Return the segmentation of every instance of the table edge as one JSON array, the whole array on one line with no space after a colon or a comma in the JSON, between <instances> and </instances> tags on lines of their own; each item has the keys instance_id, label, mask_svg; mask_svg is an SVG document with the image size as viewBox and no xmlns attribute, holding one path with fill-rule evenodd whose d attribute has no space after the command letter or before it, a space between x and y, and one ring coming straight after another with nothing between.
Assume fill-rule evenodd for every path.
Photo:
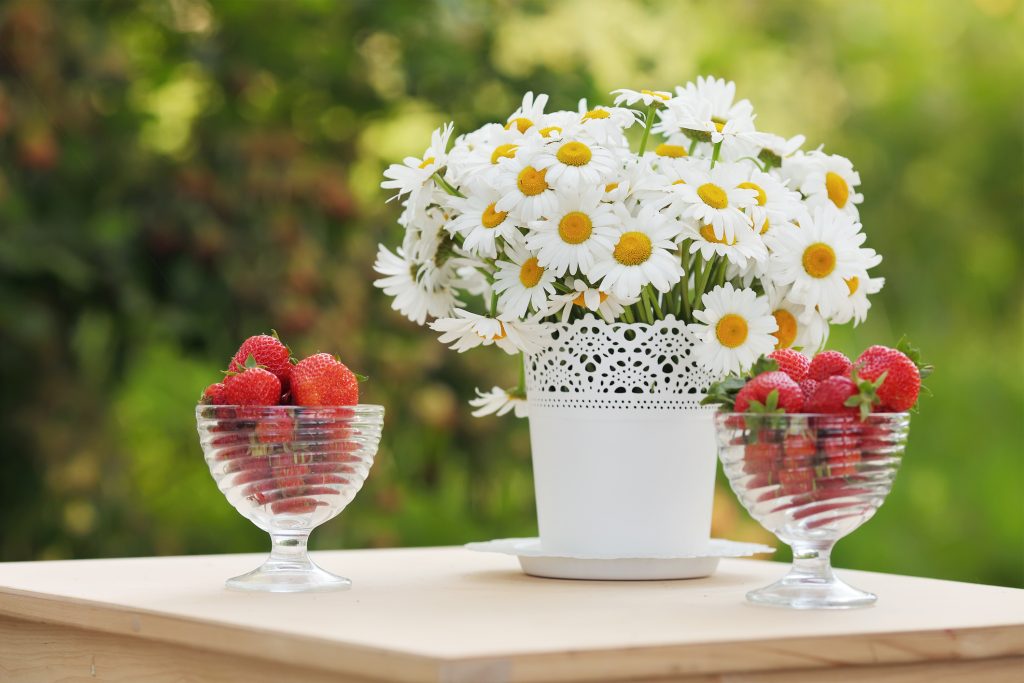
<instances>
[{"instance_id":1,"label":"table edge","mask_svg":"<svg viewBox=\"0 0 1024 683\"><path fill-rule=\"evenodd\" d=\"M551 651L515 651L448 657L371 646L210 620L168 614L99 601L55 596L17 588L0 587L0 615L23 620L175 644L214 652L373 678L386 668L395 681L420 681L479 680L492 674L510 682L591 680L596 675L608 680L626 677L704 674L898 664L1024 656L1024 622L979 627L766 639ZM735 658L736 648L743 648L743 658Z\"/></svg>"}]
</instances>

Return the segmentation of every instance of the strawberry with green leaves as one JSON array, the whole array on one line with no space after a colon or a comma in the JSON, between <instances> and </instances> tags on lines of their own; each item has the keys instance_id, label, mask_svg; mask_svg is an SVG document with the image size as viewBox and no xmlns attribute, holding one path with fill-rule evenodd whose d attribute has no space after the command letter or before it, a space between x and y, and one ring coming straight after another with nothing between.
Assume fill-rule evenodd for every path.
<instances>
[{"instance_id":1,"label":"strawberry with green leaves","mask_svg":"<svg viewBox=\"0 0 1024 683\"><path fill-rule=\"evenodd\" d=\"M246 366L248 360L251 356L258 365L275 375L279 380L283 391L287 391L289 387L291 368L291 354L289 348L279 340L275 332L272 336L263 334L249 337L242 344L229 363L228 372L241 372Z\"/></svg>"},{"instance_id":2,"label":"strawberry with green leaves","mask_svg":"<svg viewBox=\"0 0 1024 683\"><path fill-rule=\"evenodd\" d=\"M882 410L894 412L907 411L916 404L921 390L922 375L930 372L930 366L918 363L902 350L879 346L872 346L863 352L857 362L858 371L861 377L879 383L877 393Z\"/></svg>"},{"instance_id":3,"label":"strawberry with green leaves","mask_svg":"<svg viewBox=\"0 0 1024 683\"><path fill-rule=\"evenodd\" d=\"M798 384L783 371L772 371L758 375L752 379L737 393L734 406L735 412L786 413L799 413L803 407L803 396Z\"/></svg>"},{"instance_id":4,"label":"strawberry with green leaves","mask_svg":"<svg viewBox=\"0 0 1024 683\"><path fill-rule=\"evenodd\" d=\"M251 356L240 372L229 373L224 381L224 400L226 405L253 406L269 406L278 404L281 394L281 383L277 376L265 369L256 365L255 361Z\"/></svg>"}]
</instances>

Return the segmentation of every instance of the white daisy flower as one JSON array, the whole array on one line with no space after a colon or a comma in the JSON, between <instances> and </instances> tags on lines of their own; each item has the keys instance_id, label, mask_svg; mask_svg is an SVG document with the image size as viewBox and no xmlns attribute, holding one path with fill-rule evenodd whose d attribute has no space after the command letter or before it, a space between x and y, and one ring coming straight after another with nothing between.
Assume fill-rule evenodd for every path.
<instances>
[{"instance_id":1,"label":"white daisy flower","mask_svg":"<svg viewBox=\"0 0 1024 683\"><path fill-rule=\"evenodd\" d=\"M379 245L378 255L373 270L386 277L375 280L374 285L393 298L391 307L412 321L422 325L428 317L440 317L450 315L455 306L462 304L454 297L454 291L449 282L450 275L447 269L439 269L431 262L418 262L411 258L404 248L399 247L395 255L383 245Z\"/></svg>"},{"instance_id":2,"label":"white daisy flower","mask_svg":"<svg viewBox=\"0 0 1024 683\"><path fill-rule=\"evenodd\" d=\"M548 100L548 94L538 94L535 98L532 91L525 94L521 105L508 119L505 128L510 130L515 129L524 134L537 123L544 115L544 110Z\"/></svg>"},{"instance_id":3,"label":"white daisy flower","mask_svg":"<svg viewBox=\"0 0 1024 683\"><path fill-rule=\"evenodd\" d=\"M775 319L770 313L767 301L749 289L736 290L729 282L704 294L702 300L703 310L694 310L693 317L700 322L689 325L690 330L702 343L695 347L696 360L715 374L741 373L746 370L761 356L771 352L775 348L776 340L772 334L778 328Z\"/></svg>"},{"instance_id":4,"label":"white daisy flower","mask_svg":"<svg viewBox=\"0 0 1024 683\"><path fill-rule=\"evenodd\" d=\"M560 191L573 192L580 188L606 184L617 173L620 163L610 150L598 144L588 136L587 135L565 136L546 145L533 160L533 166L538 169L546 170L546 181Z\"/></svg>"},{"instance_id":5,"label":"white daisy flower","mask_svg":"<svg viewBox=\"0 0 1024 683\"><path fill-rule=\"evenodd\" d=\"M629 154L629 143L624 134L624 130L634 125L638 121L636 112L627 108L617 107L596 106L592 108L588 107L586 98L579 101L577 114L580 128L600 143L607 146L621 156Z\"/></svg>"},{"instance_id":6,"label":"white daisy flower","mask_svg":"<svg viewBox=\"0 0 1024 683\"><path fill-rule=\"evenodd\" d=\"M668 206L673 213L684 219L692 219L712 226L716 237L730 242L735 240L737 231L752 224L744 211L756 203L758 194L753 190L739 186L746 181L746 171L742 165L728 163L721 163L709 171L696 166L676 165L683 176L680 181L665 187L669 194Z\"/></svg>"},{"instance_id":7,"label":"white daisy flower","mask_svg":"<svg viewBox=\"0 0 1024 683\"><path fill-rule=\"evenodd\" d=\"M885 282L884 278L871 278L866 270L845 280L849 292L849 296L840 301L831 318L831 322L837 324L844 324L853 321L854 325L858 325L866 319L867 313L871 305L867 295L875 294L881 290Z\"/></svg>"},{"instance_id":8,"label":"white daisy flower","mask_svg":"<svg viewBox=\"0 0 1024 683\"><path fill-rule=\"evenodd\" d=\"M499 163L502 159L513 158L524 140L524 136L515 129L509 131L498 123L488 124L456 141L449 155L449 174L453 183L476 190L494 186L499 170Z\"/></svg>"},{"instance_id":9,"label":"white daisy flower","mask_svg":"<svg viewBox=\"0 0 1024 683\"><path fill-rule=\"evenodd\" d=\"M406 157L401 164L393 164L386 169L383 174L386 180L381 183L381 188L398 190L396 194L387 201L409 194L409 206L414 207L425 206L423 194L434 173L446 165L447 159L447 148L454 124L449 123L432 133L431 145L424 153L422 159L414 157Z\"/></svg>"},{"instance_id":10,"label":"white daisy flower","mask_svg":"<svg viewBox=\"0 0 1024 683\"><path fill-rule=\"evenodd\" d=\"M527 224L555 211L558 205L558 196L546 177L548 170L534 166L534 155L523 150L511 159L502 160L497 178L497 186L501 196L496 206L496 211L507 212L518 224Z\"/></svg>"},{"instance_id":11,"label":"white daisy flower","mask_svg":"<svg viewBox=\"0 0 1024 683\"><path fill-rule=\"evenodd\" d=\"M734 82L709 76L697 78L695 82L690 82L681 87L677 85L675 101L682 105L693 106L706 102L711 107L711 114L715 121L722 126L734 117L753 117L753 108L749 100L745 99L734 103L736 87Z\"/></svg>"},{"instance_id":12,"label":"white daisy flower","mask_svg":"<svg viewBox=\"0 0 1024 683\"><path fill-rule=\"evenodd\" d=\"M505 252L512 261L500 260L496 263L497 269L493 290L499 293L499 307L503 317L514 319L524 317L530 307L539 312L546 309L547 297L555 291L554 283L555 273L539 264L537 256L527 250L511 245Z\"/></svg>"},{"instance_id":13,"label":"white daisy flower","mask_svg":"<svg viewBox=\"0 0 1024 683\"><path fill-rule=\"evenodd\" d=\"M760 235L764 235L773 227L788 224L805 210L799 193L787 188L785 184L770 174L753 168L748 179L738 184L738 188L754 190L756 202L746 209L754 230Z\"/></svg>"},{"instance_id":14,"label":"white daisy flower","mask_svg":"<svg viewBox=\"0 0 1024 683\"><path fill-rule=\"evenodd\" d=\"M823 347L828 338L828 322L815 308L805 306L788 298L789 287L776 287L769 281L763 281L769 308L779 328L773 334L776 340L776 348L793 348L813 353Z\"/></svg>"},{"instance_id":15,"label":"white daisy flower","mask_svg":"<svg viewBox=\"0 0 1024 683\"><path fill-rule=\"evenodd\" d=\"M681 279L683 272L674 239L679 233L680 225L648 206L637 217L629 216L618 229L618 235L611 250L607 250L600 254L587 275L591 281L601 280L600 288L623 298L639 296L643 287L650 283L660 292L666 292Z\"/></svg>"},{"instance_id":16,"label":"white daisy flower","mask_svg":"<svg viewBox=\"0 0 1024 683\"><path fill-rule=\"evenodd\" d=\"M814 161L798 189L806 196L809 205L814 206L829 203L855 218L859 216L857 205L863 201L863 195L856 192L856 187L860 185L860 178L849 159L838 155L827 155L820 152L811 152L807 156Z\"/></svg>"},{"instance_id":17,"label":"white daisy flower","mask_svg":"<svg viewBox=\"0 0 1024 683\"><path fill-rule=\"evenodd\" d=\"M639 102L645 107L651 106L652 104L662 106L672 98L672 93L663 91L645 90L638 91L627 89L612 90L611 94L616 95L614 102L616 106L624 104L627 106L632 106Z\"/></svg>"},{"instance_id":18,"label":"white daisy flower","mask_svg":"<svg viewBox=\"0 0 1024 683\"><path fill-rule=\"evenodd\" d=\"M598 252L612 249L617 233L615 228L623 220L616 210L616 205L601 202L605 193L600 186L586 191L563 195L556 209L541 220L531 223L526 239L526 246L537 253L540 265L551 270L556 275L589 271Z\"/></svg>"},{"instance_id":19,"label":"white daisy flower","mask_svg":"<svg viewBox=\"0 0 1024 683\"><path fill-rule=\"evenodd\" d=\"M759 263L766 261L769 254L762 239L747 226L737 227L731 240L717 237L711 225L683 221L684 230L681 237L692 240L689 250L691 254L699 252L706 262L716 255L721 255L741 268L746 268L749 259Z\"/></svg>"},{"instance_id":20,"label":"white daisy flower","mask_svg":"<svg viewBox=\"0 0 1024 683\"><path fill-rule=\"evenodd\" d=\"M805 136L797 135L789 139L773 134L765 133L760 142L762 149L757 157L770 169L781 167L783 160L793 155L802 147L806 140Z\"/></svg>"},{"instance_id":21,"label":"white daisy flower","mask_svg":"<svg viewBox=\"0 0 1024 683\"><path fill-rule=\"evenodd\" d=\"M557 313L563 322L567 322L574 308L584 309L596 313L608 322L612 322L620 316L626 306L631 305L640 300L636 297L626 298L619 297L613 294L590 286L582 279L570 279L570 286L574 291L552 296L549 301L549 305L545 315L553 315Z\"/></svg>"},{"instance_id":22,"label":"white daisy flower","mask_svg":"<svg viewBox=\"0 0 1024 683\"><path fill-rule=\"evenodd\" d=\"M464 199L455 197L451 198L450 205L460 213L449 224L449 229L464 236L463 248L473 254L493 258L497 256L498 248L498 238L508 241L518 238L520 234L516 222L509 215L507 211L497 211L496 205L501 196L495 191L481 190Z\"/></svg>"},{"instance_id":23,"label":"white daisy flower","mask_svg":"<svg viewBox=\"0 0 1024 683\"><path fill-rule=\"evenodd\" d=\"M531 353L540 349L547 339L544 329L540 324L521 321L513 321L483 316L461 309L456 309L453 317L440 318L430 323L431 329L442 333L438 340L444 344L449 344L452 349L461 352L480 346L496 345L510 355L522 352Z\"/></svg>"},{"instance_id":24,"label":"white daisy flower","mask_svg":"<svg viewBox=\"0 0 1024 683\"><path fill-rule=\"evenodd\" d=\"M528 403L526 397L518 394L515 390L506 390L496 386L488 392L481 392L478 388L476 391L478 398L469 400L469 404L476 409L470 413L475 417L480 417L491 415L501 416L514 411L514 415L519 418L528 417Z\"/></svg>"},{"instance_id":25,"label":"white daisy flower","mask_svg":"<svg viewBox=\"0 0 1024 683\"><path fill-rule=\"evenodd\" d=\"M768 270L769 277L778 285L793 285L788 297L809 307L815 307L827 318L837 311L850 292L846 280L879 263L881 259L873 250L860 248L866 238L860 230L860 223L830 204L817 207L811 215L806 215L799 220L799 227L780 227L769 234L768 244L771 251Z\"/></svg>"}]
</instances>

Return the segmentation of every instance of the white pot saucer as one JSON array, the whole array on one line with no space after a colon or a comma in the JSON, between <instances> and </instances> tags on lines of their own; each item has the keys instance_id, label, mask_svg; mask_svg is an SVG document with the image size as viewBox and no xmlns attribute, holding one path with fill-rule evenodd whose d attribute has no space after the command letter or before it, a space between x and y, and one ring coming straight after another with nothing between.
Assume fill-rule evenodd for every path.
<instances>
[{"instance_id":1,"label":"white pot saucer","mask_svg":"<svg viewBox=\"0 0 1024 683\"><path fill-rule=\"evenodd\" d=\"M550 578L600 580L669 580L707 577L714 573L721 558L737 558L773 552L774 548L760 544L739 542L721 539L710 539L707 554L696 556L666 557L642 557L576 556L546 552L542 549L539 538L510 538L464 544L466 548L473 551L497 553L516 556L524 572L529 575Z\"/></svg>"}]
</instances>

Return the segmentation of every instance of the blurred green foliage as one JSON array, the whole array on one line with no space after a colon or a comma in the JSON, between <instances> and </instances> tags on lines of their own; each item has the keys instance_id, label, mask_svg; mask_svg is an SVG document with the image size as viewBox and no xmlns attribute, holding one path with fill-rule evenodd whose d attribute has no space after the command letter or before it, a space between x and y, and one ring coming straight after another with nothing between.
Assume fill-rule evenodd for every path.
<instances>
[{"instance_id":1,"label":"blurred green foliage","mask_svg":"<svg viewBox=\"0 0 1024 683\"><path fill-rule=\"evenodd\" d=\"M245 336L276 327L299 355L328 349L371 377L364 400L388 406L385 435L378 462L357 503L313 536L318 547L440 544L535 533L527 423L469 417L471 389L513 382L515 361L488 350L456 355L395 314L371 282L376 242L398 243L397 212L377 186L384 165L426 147L430 129L450 118L463 131L507 116L525 90L549 92L556 107L570 109L581 96L608 103L612 87L669 87L708 72L733 79L758 110L760 126L851 157L863 177L863 221L888 283L864 326L834 331L832 346L850 353L909 334L937 366L894 492L873 522L837 546L839 566L1024 586L1024 355L1022 351L1024 12L1016 0L910 2L579 0L559 2L371 0L73 2L10 0L0 6L0 430L0 560L259 550L265 536L226 505L208 475L195 435L192 405ZM765 539L725 489L716 498L716 534Z\"/></svg>"}]
</instances>

